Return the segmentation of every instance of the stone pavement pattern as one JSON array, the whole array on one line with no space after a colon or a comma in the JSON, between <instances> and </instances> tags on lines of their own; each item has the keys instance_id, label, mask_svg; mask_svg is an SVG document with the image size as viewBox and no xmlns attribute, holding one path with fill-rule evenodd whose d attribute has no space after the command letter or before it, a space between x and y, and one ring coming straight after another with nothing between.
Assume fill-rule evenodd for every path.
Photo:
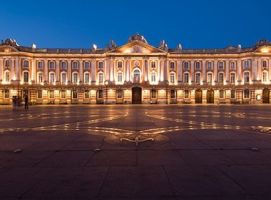
<instances>
[{"instance_id":1,"label":"stone pavement pattern","mask_svg":"<svg viewBox=\"0 0 271 200\"><path fill-rule=\"evenodd\" d=\"M0 199L21 199L25 200L44 199L52 200L71 199L100 199L113 200L118 199L149 200L153 199L192 200L266 200L271 199L271 106L246 106L242 105L230 106L179 106L143 105L139 106L125 105L115 106L42 106L30 107L29 111L13 111L8 107L0 107ZM154 139L154 141L139 142L137 146L135 141L141 141L147 139Z\"/></svg>"}]
</instances>

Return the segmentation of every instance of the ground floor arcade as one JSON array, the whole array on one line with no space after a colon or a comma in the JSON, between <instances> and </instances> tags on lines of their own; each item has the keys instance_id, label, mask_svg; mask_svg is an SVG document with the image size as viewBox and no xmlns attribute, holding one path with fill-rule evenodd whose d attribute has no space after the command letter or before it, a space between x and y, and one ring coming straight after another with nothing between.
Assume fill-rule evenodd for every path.
<instances>
[{"instance_id":1,"label":"ground floor arcade","mask_svg":"<svg viewBox=\"0 0 271 200\"><path fill-rule=\"evenodd\" d=\"M140 103L147 104L222 104L241 103L254 104L271 103L271 91L269 87L257 88L248 87L244 88L190 88L162 87L149 87L133 86L131 87L98 87L94 88L80 87L26 87L19 88L13 87L0 88L0 104L11 104L13 96L18 96L22 98L26 94L28 94L29 100L32 104L142 104Z\"/></svg>"}]
</instances>

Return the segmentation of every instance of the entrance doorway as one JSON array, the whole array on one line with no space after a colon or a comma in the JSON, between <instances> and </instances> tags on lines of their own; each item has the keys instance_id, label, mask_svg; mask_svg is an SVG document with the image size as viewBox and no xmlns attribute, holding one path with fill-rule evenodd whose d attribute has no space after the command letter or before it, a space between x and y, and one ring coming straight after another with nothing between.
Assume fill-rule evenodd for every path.
<instances>
[{"instance_id":1,"label":"entrance doorway","mask_svg":"<svg viewBox=\"0 0 271 200\"><path fill-rule=\"evenodd\" d=\"M198 104L202 103L202 91L203 90L199 89L195 91L195 103L199 103Z\"/></svg>"},{"instance_id":2,"label":"entrance doorway","mask_svg":"<svg viewBox=\"0 0 271 200\"><path fill-rule=\"evenodd\" d=\"M270 92L268 88L264 88L266 89L263 89L263 93L262 100L263 98L263 103L267 104L270 103Z\"/></svg>"},{"instance_id":3,"label":"entrance doorway","mask_svg":"<svg viewBox=\"0 0 271 200\"><path fill-rule=\"evenodd\" d=\"M132 90L132 104L141 104L142 102L142 88L138 87L133 87Z\"/></svg>"},{"instance_id":4,"label":"entrance doorway","mask_svg":"<svg viewBox=\"0 0 271 200\"><path fill-rule=\"evenodd\" d=\"M212 89L208 90L207 91L207 103L211 103L209 104L214 103L214 90Z\"/></svg>"}]
</instances>

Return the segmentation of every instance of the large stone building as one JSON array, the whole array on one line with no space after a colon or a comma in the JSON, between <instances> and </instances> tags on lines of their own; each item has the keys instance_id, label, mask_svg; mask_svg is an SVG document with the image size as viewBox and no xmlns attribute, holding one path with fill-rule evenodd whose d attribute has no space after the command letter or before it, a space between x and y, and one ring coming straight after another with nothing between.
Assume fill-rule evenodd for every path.
<instances>
[{"instance_id":1,"label":"large stone building","mask_svg":"<svg viewBox=\"0 0 271 200\"><path fill-rule=\"evenodd\" d=\"M171 50L163 40L158 47L150 46L145 38L138 34L131 36L126 44L118 46L112 41L107 48L100 49L95 45L88 49L55 49L30 47L19 46L13 39L7 39L0 44L0 104L10 104L14 96L23 97L27 92L32 104L53 104L88 103L92 104L101 103L176 103L180 104L185 103L200 104L215 103L248 103L257 104L270 102L271 76L271 43L262 40L252 47L246 49L239 46L220 49L183 49L181 45Z\"/></svg>"}]
</instances>

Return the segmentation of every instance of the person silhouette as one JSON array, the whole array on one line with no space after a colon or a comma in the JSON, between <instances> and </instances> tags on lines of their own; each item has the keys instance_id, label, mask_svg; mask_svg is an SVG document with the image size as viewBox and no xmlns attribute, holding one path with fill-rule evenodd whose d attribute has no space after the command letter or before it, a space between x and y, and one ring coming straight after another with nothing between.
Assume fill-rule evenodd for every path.
<instances>
[{"instance_id":1,"label":"person silhouette","mask_svg":"<svg viewBox=\"0 0 271 200\"><path fill-rule=\"evenodd\" d=\"M25 110L28 110L28 95L26 94L24 98L25 102Z\"/></svg>"}]
</instances>

